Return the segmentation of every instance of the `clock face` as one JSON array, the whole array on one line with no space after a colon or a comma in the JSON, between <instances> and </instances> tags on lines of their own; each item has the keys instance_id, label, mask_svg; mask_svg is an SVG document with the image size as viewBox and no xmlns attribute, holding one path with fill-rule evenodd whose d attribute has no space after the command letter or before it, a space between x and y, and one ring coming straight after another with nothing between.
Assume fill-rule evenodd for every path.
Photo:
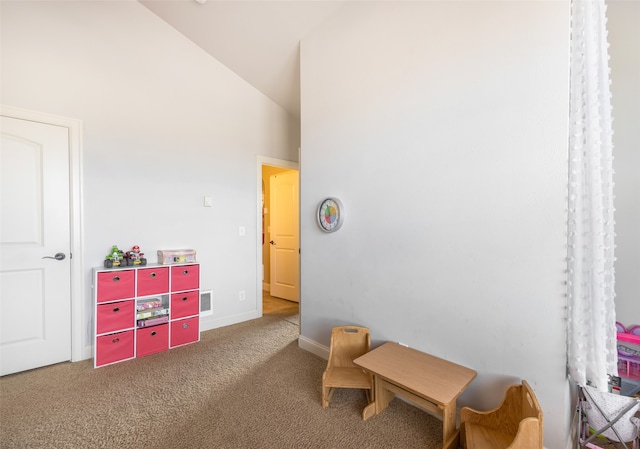
<instances>
[{"instance_id":1,"label":"clock face","mask_svg":"<svg viewBox=\"0 0 640 449\"><path fill-rule=\"evenodd\" d=\"M336 231L341 227L344 220L344 209L342 203L336 198L325 198L320 204L318 208L317 215L318 224L323 231L328 232L332 232Z\"/></svg>"}]
</instances>

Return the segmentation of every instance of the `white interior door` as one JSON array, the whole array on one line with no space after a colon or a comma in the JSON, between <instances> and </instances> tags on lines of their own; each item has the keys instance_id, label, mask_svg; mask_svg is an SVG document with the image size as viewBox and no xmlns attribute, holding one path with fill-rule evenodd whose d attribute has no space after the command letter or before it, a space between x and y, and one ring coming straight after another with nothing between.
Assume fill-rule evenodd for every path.
<instances>
[{"instance_id":1,"label":"white interior door","mask_svg":"<svg viewBox=\"0 0 640 449\"><path fill-rule=\"evenodd\" d=\"M270 176L270 234L271 238L270 259L270 295L299 302L299 174L296 170Z\"/></svg>"},{"instance_id":2,"label":"white interior door","mask_svg":"<svg viewBox=\"0 0 640 449\"><path fill-rule=\"evenodd\" d=\"M1 118L0 175L0 361L0 374L4 375L64 361L71 360L71 312L70 213L69 128L3 116Z\"/></svg>"}]
</instances>

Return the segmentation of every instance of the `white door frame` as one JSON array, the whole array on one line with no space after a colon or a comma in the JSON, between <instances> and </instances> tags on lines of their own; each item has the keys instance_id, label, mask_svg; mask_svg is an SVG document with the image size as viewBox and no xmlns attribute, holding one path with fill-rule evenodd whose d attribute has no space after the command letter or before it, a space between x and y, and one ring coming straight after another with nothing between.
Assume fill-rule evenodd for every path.
<instances>
[{"instance_id":1,"label":"white door frame","mask_svg":"<svg viewBox=\"0 0 640 449\"><path fill-rule=\"evenodd\" d=\"M256 184L257 194L257 218L256 249L257 247L256 255L257 259L256 264L256 290L257 294L256 303L259 316L263 316L262 303L262 226L262 166L265 165L289 169L299 170L299 163L291 161L264 156L257 155L257 180Z\"/></svg>"},{"instance_id":2,"label":"white door frame","mask_svg":"<svg viewBox=\"0 0 640 449\"><path fill-rule=\"evenodd\" d=\"M83 337L84 333L83 324L85 313L82 299L84 295L83 256L83 243L82 236L83 232L82 205L82 165L81 161L82 151L82 124L80 120L8 106L0 105L0 115L30 121L66 127L69 133L70 210L71 276L71 361L78 361L92 357L91 348L85 348L83 344Z\"/></svg>"}]
</instances>

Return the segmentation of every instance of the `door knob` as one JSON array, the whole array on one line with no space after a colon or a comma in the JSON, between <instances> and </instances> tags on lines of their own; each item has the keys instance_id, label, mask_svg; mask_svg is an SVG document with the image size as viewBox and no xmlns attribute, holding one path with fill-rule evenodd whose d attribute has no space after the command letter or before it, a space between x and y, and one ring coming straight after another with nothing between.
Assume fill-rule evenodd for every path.
<instances>
[{"instance_id":1,"label":"door knob","mask_svg":"<svg viewBox=\"0 0 640 449\"><path fill-rule=\"evenodd\" d=\"M276 244L272 239L269 243L272 245L276 245Z\"/></svg>"},{"instance_id":2,"label":"door knob","mask_svg":"<svg viewBox=\"0 0 640 449\"><path fill-rule=\"evenodd\" d=\"M41 258L43 259L48 259L63 260L67 257L66 256L64 253L58 252L60 253L56 253L53 257L51 256L45 256Z\"/></svg>"}]
</instances>

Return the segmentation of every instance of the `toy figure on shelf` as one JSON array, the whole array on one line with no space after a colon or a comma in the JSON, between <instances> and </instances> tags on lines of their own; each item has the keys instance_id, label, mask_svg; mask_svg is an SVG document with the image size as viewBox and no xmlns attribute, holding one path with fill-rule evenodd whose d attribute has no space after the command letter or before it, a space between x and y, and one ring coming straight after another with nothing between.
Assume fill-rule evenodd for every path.
<instances>
[{"instance_id":1,"label":"toy figure on shelf","mask_svg":"<svg viewBox=\"0 0 640 449\"><path fill-rule=\"evenodd\" d=\"M136 245L132 247L132 250L126 252L125 256L128 265L146 265L148 261L144 257L144 253L140 252L140 246Z\"/></svg>"},{"instance_id":2,"label":"toy figure on shelf","mask_svg":"<svg viewBox=\"0 0 640 449\"><path fill-rule=\"evenodd\" d=\"M119 250L117 245L113 245L110 254L107 255L104 262L104 268L111 268L115 266L127 266L127 261L123 252L123 251Z\"/></svg>"}]
</instances>

